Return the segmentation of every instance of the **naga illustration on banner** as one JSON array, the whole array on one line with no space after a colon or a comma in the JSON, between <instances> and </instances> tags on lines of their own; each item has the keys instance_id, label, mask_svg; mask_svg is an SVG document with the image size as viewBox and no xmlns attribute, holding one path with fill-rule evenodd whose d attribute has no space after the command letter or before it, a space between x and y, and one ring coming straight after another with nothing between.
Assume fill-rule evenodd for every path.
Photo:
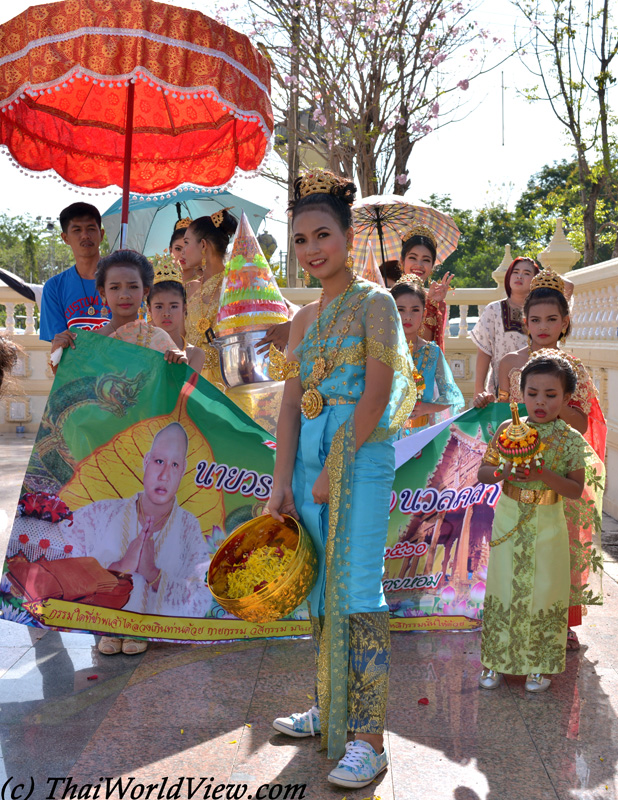
<instances>
[{"instance_id":1,"label":"naga illustration on banner","mask_svg":"<svg viewBox=\"0 0 618 800\"><path fill-rule=\"evenodd\" d=\"M276 445L274 438L219 391L185 365L168 364L158 352L82 332L61 361L29 462L3 568L0 595L2 619L38 626L177 641L205 641L309 634L307 608L302 606L286 619L264 626L231 617L212 597L205 580L211 558L232 529L261 512L270 497ZM502 406L467 412L442 429L416 454L398 468L393 489L384 581L393 630L476 627L481 619L493 510L501 489L476 482L476 472L489 437L502 420Z\"/></svg>"}]
</instances>

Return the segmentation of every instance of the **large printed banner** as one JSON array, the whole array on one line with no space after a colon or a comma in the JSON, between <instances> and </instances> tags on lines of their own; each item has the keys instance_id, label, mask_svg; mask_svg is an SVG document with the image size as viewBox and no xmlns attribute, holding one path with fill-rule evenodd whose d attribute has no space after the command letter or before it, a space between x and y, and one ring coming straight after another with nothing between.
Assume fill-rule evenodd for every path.
<instances>
[{"instance_id":1,"label":"large printed banner","mask_svg":"<svg viewBox=\"0 0 618 800\"><path fill-rule=\"evenodd\" d=\"M1 618L36 626L179 641L205 641L309 634L306 607L300 606L290 618L264 625L244 622L226 613L211 596L204 579L211 559L224 538L241 523L262 512L270 494L276 447L272 437L218 390L185 366L167 364L158 352L83 332L60 364L28 466L3 570L0 592ZM482 411L469 411L449 423L397 443L399 465L392 496L384 585L394 630L464 629L477 626L481 617L492 519L499 488L476 483L476 472L487 440L504 415L504 406L494 406Z\"/></svg>"}]
</instances>

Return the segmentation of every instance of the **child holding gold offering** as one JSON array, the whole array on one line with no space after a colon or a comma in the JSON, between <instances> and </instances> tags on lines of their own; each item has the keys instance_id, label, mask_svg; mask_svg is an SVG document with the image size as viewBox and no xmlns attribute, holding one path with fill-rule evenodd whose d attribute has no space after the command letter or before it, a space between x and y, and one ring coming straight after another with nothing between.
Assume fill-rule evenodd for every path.
<instances>
[{"instance_id":1,"label":"child holding gold offering","mask_svg":"<svg viewBox=\"0 0 618 800\"><path fill-rule=\"evenodd\" d=\"M512 405L513 423L502 423L489 445L478 473L478 481L492 484L504 479L503 490L495 510L486 590L481 651L482 672L478 684L486 690L499 687L502 673L527 675L525 687L528 692L544 692L552 681L543 675L564 672L568 609L571 590L569 540L562 498L580 499L584 489L586 464L591 453L582 435L559 417L576 389L576 375L568 360L557 354L541 354L527 363L521 373L521 389L528 414L527 423L519 423L516 404Z\"/></svg>"}]
</instances>

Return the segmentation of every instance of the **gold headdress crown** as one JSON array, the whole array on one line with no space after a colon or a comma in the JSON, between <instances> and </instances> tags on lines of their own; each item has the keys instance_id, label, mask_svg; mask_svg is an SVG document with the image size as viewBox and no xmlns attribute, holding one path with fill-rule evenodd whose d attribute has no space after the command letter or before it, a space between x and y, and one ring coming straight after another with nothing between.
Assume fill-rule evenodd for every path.
<instances>
[{"instance_id":1,"label":"gold headdress crown","mask_svg":"<svg viewBox=\"0 0 618 800\"><path fill-rule=\"evenodd\" d=\"M317 193L330 194L332 190L340 185L340 180L331 172L324 170L315 170L309 173L305 173L301 178L299 186L299 193L301 199L308 195Z\"/></svg>"},{"instance_id":2,"label":"gold headdress crown","mask_svg":"<svg viewBox=\"0 0 618 800\"><path fill-rule=\"evenodd\" d=\"M421 236L430 240L435 248L437 249L437 238L431 229L424 225L420 224L415 224L408 229L402 236L402 242L405 242L414 236Z\"/></svg>"},{"instance_id":3,"label":"gold headdress crown","mask_svg":"<svg viewBox=\"0 0 618 800\"><path fill-rule=\"evenodd\" d=\"M226 207L213 213L210 218L214 226L217 228L222 224L224 217L224 212L233 208L234 207Z\"/></svg>"},{"instance_id":4,"label":"gold headdress crown","mask_svg":"<svg viewBox=\"0 0 618 800\"><path fill-rule=\"evenodd\" d=\"M409 274L405 274L399 278L391 288L391 290L398 286L405 285L411 286L413 288L420 289L424 291L423 283L419 277L415 275Z\"/></svg>"},{"instance_id":5,"label":"gold headdress crown","mask_svg":"<svg viewBox=\"0 0 618 800\"><path fill-rule=\"evenodd\" d=\"M165 281L177 282L183 285L182 272L180 267L176 265L170 255L161 259L154 267L154 284L155 284Z\"/></svg>"},{"instance_id":6,"label":"gold headdress crown","mask_svg":"<svg viewBox=\"0 0 618 800\"><path fill-rule=\"evenodd\" d=\"M549 288L555 290L564 295L565 284L559 274L550 269L542 269L532 280L530 286L530 292L536 289L543 288Z\"/></svg>"},{"instance_id":7,"label":"gold headdress crown","mask_svg":"<svg viewBox=\"0 0 618 800\"><path fill-rule=\"evenodd\" d=\"M576 370L573 364L569 359L567 354L557 349L547 348L543 348L533 352L528 359L526 366L538 360L547 359L554 361L560 364L569 366L572 370Z\"/></svg>"},{"instance_id":8,"label":"gold headdress crown","mask_svg":"<svg viewBox=\"0 0 618 800\"><path fill-rule=\"evenodd\" d=\"M188 228L192 222L193 220L189 217L185 217L187 218L179 219L175 225L174 230L175 231L176 231L183 228Z\"/></svg>"}]
</instances>

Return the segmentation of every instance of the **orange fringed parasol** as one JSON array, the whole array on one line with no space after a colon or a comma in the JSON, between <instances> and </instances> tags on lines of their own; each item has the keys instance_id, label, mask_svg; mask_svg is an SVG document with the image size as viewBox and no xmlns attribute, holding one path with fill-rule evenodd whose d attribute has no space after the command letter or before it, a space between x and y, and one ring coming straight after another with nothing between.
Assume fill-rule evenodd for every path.
<instances>
[{"instance_id":1,"label":"orange fringed parasol","mask_svg":"<svg viewBox=\"0 0 618 800\"><path fill-rule=\"evenodd\" d=\"M266 156L274 124L270 99L270 65L245 36L199 13L149 0L66 0L31 7L0 27L0 141L22 167L36 171L52 169L71 184L94 188L121 185L128 202L128 189L142 194L170 190L187 180L202 186L215 187L226 185L237 171L254 172Z\"/></svg>"}]
</instances>

